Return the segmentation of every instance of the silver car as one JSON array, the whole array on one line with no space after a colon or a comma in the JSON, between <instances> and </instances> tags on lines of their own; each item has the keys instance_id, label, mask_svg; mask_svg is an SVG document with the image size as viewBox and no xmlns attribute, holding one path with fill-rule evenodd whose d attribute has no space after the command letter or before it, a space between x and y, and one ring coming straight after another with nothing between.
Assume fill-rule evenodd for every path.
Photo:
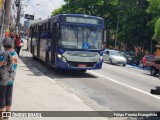
<instances>
[{"instance_id":1,"label":"silver car","mask_svg":"<svg viewBox=\"0 0 160 120\"><path fill-rule=\"evenodd\" d=\"M105 50L103 53L103 60L111 64L123 64L121 65L126 66L127 62L126 58L121 55L119 51L113 50Z\"/></svg>"}]
</instances>

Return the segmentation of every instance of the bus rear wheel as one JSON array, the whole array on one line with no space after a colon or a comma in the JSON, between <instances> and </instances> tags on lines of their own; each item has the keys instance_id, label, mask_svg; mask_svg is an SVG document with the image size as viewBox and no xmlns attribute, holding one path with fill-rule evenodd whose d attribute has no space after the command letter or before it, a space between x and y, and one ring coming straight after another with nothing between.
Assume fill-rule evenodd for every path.
<instances>
[{"instance_id":1,"label":"bus rear wheel","mask_svg":"<svg viewBox=\"0 0 160 120\"><path fill-rule=\"evenodd\" d=\"M45 63L48 69L52 69L51 68L49 57L49 53L46 53L46 58Z\"/></svg>"},{"instance_id":2,"label":"bus rear wheel","mask_svg":"<svg viewBox=\"0 0 160 120\"><path fill-rule=\"evenodd\" d=\"M32 59L35 61L39 59L37 57L33 55Z\"/></svg>"}]
</instances>

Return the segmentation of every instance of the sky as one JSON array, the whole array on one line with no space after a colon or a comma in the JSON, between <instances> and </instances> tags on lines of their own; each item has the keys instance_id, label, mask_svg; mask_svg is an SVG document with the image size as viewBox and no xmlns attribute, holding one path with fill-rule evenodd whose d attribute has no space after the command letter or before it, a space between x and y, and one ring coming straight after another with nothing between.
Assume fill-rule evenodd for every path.
<instances>
[{"instance_id":1,"label":"sky","mask_svg":"<svg viewBox=\"0 0 160 120\"><path fill-rule=\"evenodd\" d=\"M62 0L23 0L23 3L21 4L24 4L23 7L24 14L30 14L35 16L35 19L40 19L38 18L44 19L48 18L51 14L52 11L60 7L64 4L66 3ZM24 19L25 18L21 18L21 23L23 23ZM25 6L26 5L28 6Z\"/></svg>"}]
</instances>

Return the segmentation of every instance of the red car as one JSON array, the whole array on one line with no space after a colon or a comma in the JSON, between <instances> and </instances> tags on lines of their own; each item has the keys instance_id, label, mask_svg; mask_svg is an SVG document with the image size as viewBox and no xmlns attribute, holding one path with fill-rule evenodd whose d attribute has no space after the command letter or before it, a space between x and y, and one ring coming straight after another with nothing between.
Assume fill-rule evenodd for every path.
<instances>
[{"instance_id":1,"label":"red car","mask_svg":"<svg viewBox=\"0 0 160 120\"><path fill-rule=\"evenodd\" d=\"M139 66L143 68L143 67L147 67L146 61L153 61L155 56L156 55L148 54L150 55L145 55L140 62Z\"/></svg>"}]
</instances>

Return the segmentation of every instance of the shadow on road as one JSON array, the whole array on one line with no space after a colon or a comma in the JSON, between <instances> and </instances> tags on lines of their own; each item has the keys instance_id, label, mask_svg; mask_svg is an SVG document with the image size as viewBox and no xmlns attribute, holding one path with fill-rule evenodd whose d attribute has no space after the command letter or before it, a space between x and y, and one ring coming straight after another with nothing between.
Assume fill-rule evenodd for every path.
<instances>
[{"instance_id":1,"label":"shadow on road","mask_svg":"<svg viewBox=\"0 0 160 120\"><path fill-rule=\"evenodd\" d=\"M154 75L156 76L151 76L156 78L158 79L156 80L160 80L158 78L158 75ZM148 73L143 73L145 75L150 76L152 75Z\"/></svg>"},{"instance_id":2,"label":"shadow on road","mask_svg":"<svg viewBox=\"0 0 160 120\"><path fill-rule=\"evenodd\" d=\"M55 70L54 68L50 69L47 68L44 62L43 62L39 60L36 61L32 60L32 56L20 56L20 58L27 67L29 72L30 70L34 75L39 76L45 75L51 78L97 78L97 77L88 73L78 72L80 71L65 70L57 69ZM19 66L22 67L26 67L24 66Z\"/></svg>"}]
</instances>

